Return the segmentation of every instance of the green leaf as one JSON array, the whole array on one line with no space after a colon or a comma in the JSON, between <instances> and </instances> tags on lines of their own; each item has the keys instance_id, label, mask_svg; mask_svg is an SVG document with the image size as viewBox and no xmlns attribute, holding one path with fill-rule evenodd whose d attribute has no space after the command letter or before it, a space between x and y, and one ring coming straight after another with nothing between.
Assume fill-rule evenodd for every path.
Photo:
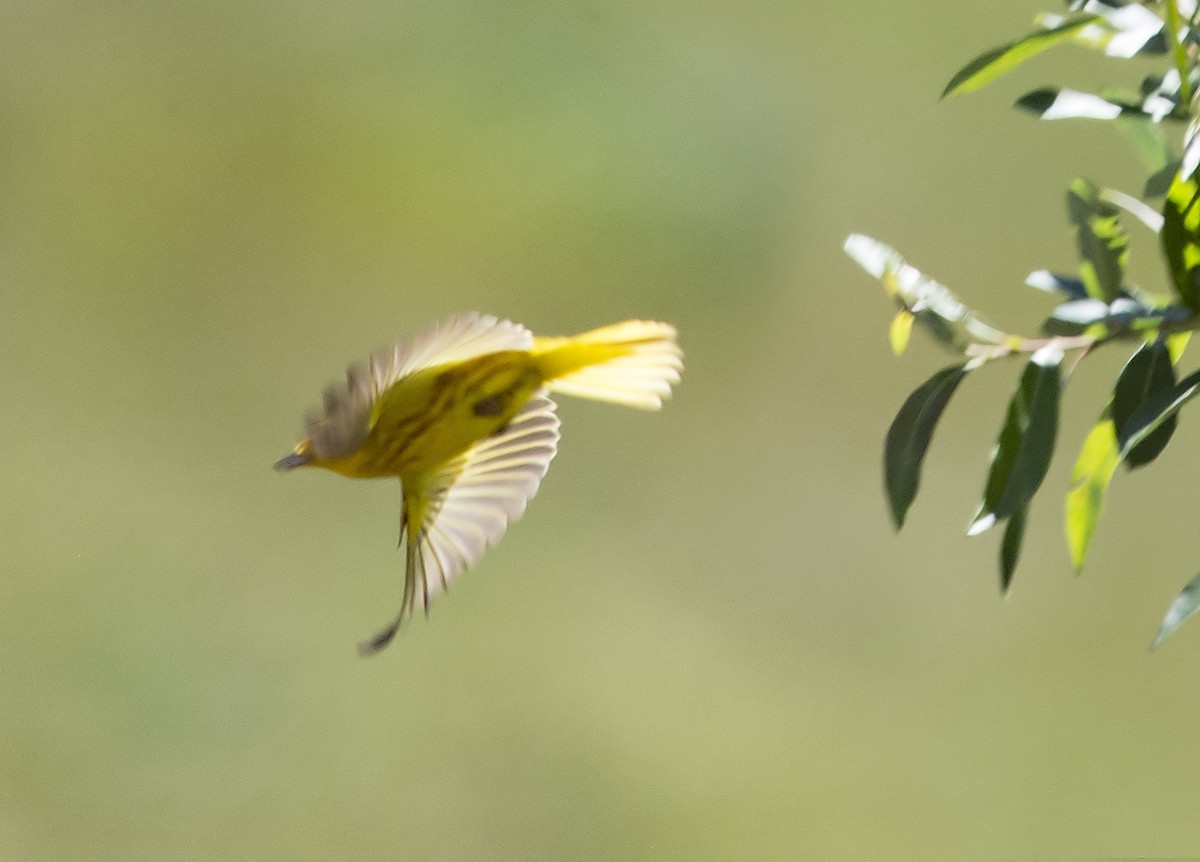
<instances>
[{"instance_id":1,"label":"green leaf","mask_svg":"<svg viewBox=\"0 0 1200 862\"><path fill-rule=\"evenodd\" d=\"M1151 649L1155 648L1184 622L1193 615L1200 606L1200 573L1189 581L1173 601L1170 606L1151 645Z\"/></svg>"},{"instance_id":2,"label":"green leaf","mask_svg":"<svg viewBox=\"0 0 1200 862\"><path fill-rule=\"evenodd\" d=\"M963 365L954 365L939 371L912 393L905 401L889 429L885 443L884 462L885 484L895 525L899 529L903 524L906 513L917 493L921 466L937 423L956 388L968 372Z\"/></svg>"},{"instance_id":3,"label":"green leaf","mask_svg":"<svg viewBox=\"0 0 1200 862\"><path fill-rule=\"evenodd\" d=\"M1094 27L1087 28L1071 39L1075 44L1095 50L1099 50L1112 57L1127 58L1143 54L1160 54L1166 51L1166 41L1162 34L1164 23L1160 16L1146 8L1145 3L1126 0L1079 0L1068 4L1071 10L1085 9L1100 16L1103 20ZM1037 23L1045 27L1057 26L1066 19L1062 16L1050 13L1037 15Z\"/></svg>"},{"instance_id":4,"label":"green leaf","mask_svg":"<svg viewBox=\"0 0 1200 862\"><path fill-rule=\"evenodd\" d=\"M1178 168L1178 163L1173 161L1164 168L1150 175L1143 187L1142 196L1147 199L1165 196L1169 190Z\"/></svg>"},{"instance_id":5,"label":"green leaf","mask_svg":"<svg viewBox=\"0 0 1200 862\"><path fill-rule=\"evenodd\" d=\"M981 506L968 530L968 536L981 533L1026 505L1038 489L1049 467L1056 439L1061 386L1059 372L1064 353L1053 345L1038 350L1029 361L1009 405L1007 416L994 451Z\"/></svg>"},{"instance_id":6,"label":"green leaf","mask_svg":"<svg viewBox=\"0 0 1200 862\"><path fill-rule=\"evenodd\" d=\"M1121 458L1127 457L1132 450L1149 437L1164 423L1171 419L1185 403L1200 393L1200 372L1195 372L1182 380L1173 387L1152 397L1135 410L1123 427L1118 429Z\"/></svg>"},{"instance_id":7,"label":"green leaf","mask_svg":"<svg viewBox=\"0 0 1200 862\"><path fill-rule=\"evenodd\" d=\"M1010 588L1013 575L1018 561L1025 532L1028 504L1014 511L1008 521L1003 537L1000 550L1000 563L1001 589L1006 595Z\"/></svg>"},{"instance_id":8,"label":"green leaf","mask_svg":"<svg viewBox=\"0 0 1200 862\"><path fill-rule=\"evenodd\" d=\"M1068 196L1068 212L1070 220L1075 226L1077 243L1081 259L1080 275L1089 296L1107 303L1112 302L1120 293L1123 284L1124 268L1128 259L1128 237L1119 222L1119 209L1101 198L1095 186L1085 179L1077 179L1072 182Z\"/></svg>"},{"instance_id":9,"label":"green leaf","mask_svg":"<svg viewBox=\"0 0 1200 862\"><path fill-rule=\"evenodd\" d=\"M1068 119L1125 120L1137 120L1147 123L1160 124L1165 119L1183 120L1187 115L1181 110L1177 75L1174 79L1175 91L1171 90L1172 80L1148 78L1143 83L1143 91L1140 95L1121 90L1105 90L1098 94L1080 91L1069 88L1038 88L1017 99L1016 106L1036 114L1039 119L1048 121Z\"/></svg>"},{"instance_id":10,"label":"green leaf","mask_svg":"<svg viewBox=\"0 0 1200 862\"><path fill-rule=\"evenodd\" d=\"M1111 311L1110 305L1100 300L1088 298L1086 299L1070 300L1057 306L1042 324L1042 331L1049 335L1073 335L1082 334L1098 324L1102 324L1110 317Z\"/></svg>"},{"instance_id":11,"label":"green leaf","mask_svg":"<svg viewBox=\"0 0 1200 862\"><path fill-rule=\"evenodd\" d=\"M1039 88L1024 95L1016 101L1015 106L1035 114L1040 120L1087 119L1112 120L1127 114L1142 116L1141 109L1137 106L1118 102L1098 95L1065 88Z\"/></svg>"},{"instance_id":12,"label":"green leaf","mask_svg":"<svg viewBox=\"0 0 1200 862\"><path fill-rule=\"evenodd\" d=\"M1200 312L1200 187L1193 176L1183 174L1187 167L1181 167L1168 189L1163 211L1164 222L1160 237L1175 291L1184 305L1194 312Z\"/></svg>"},{"instance_id":13,"label":"green leaf","mask_svg":"<svg viewBox=\"0 0 1200 862\"><path fill-rule=\"evenodd\" d=\"M1165 342L1158 341L1144 346L1132 356L1119 376L1114 389L1112 404L1112 417L1119 436L1128 436L1124 429L1131 418L1140 407L1152 398L1174 388L1176 381L1172 360ZM1166 418L1138 444L1129 450L1125 457L1126 464L1132 469L1149 463L1155 459L1167 445L1177 425L1177 416L1173 414Z\"/></svg>"},{"instance_id":14,"label":"green leaf","mask_svg":"<svg viewBox=\"0 0 1200 862\"><path fill-rule=\"evenodd\" d=\"M1189 330L1175 333L1167 337L1166 341L1171 360L1173 364L1177 364L1180 360L1190 340L1192 334Z\"/></svg>"},{"instance_id":15,"label":"green leaf","mask_svg":"<svg viewBox=\"0 0 1200 862\"><path fill-rule=\"evenodd\" d=\"M1010 337L986 323L971 309L964 304L947 288L925 275L909 264L895 250L883 243L861 234L853 234L847 238L843 248L848 256L881 282L885 289L901 308L906 310L940 342L960 352L972 344L1000 344Z\"/></svg>"},{"instance_id":16,"label":"green leaf","mask_svg":"<svg viewBox=\"0 0 1200 862\"><path fill-rule=\"evenodd\" d=\"M1085 15L1068 21L1058 26L1037 31L1022 38L982 54L968 63L953 76L943 93L943 97L976 90L1008 73L1027 60L1055 45L1068 39L1099 18L1094 15Z\"/></svg>"},{"instance_id":17,"label":"green leaf","mask_svg":"<svg viewBox=\"0 0 1200 862\"><path fill-rule=\"evenodd\" d=\"M1156 234L1161 231L1163 220L1161 213L1138 198L1112 189L1106 189L1101 192L1103 199L1135 218L1151 231Z\"/></svg>"},{"instance_id":18,"label":"green leaf","mask_svg":"<svg viewBox=\"0 0 1200 862\"><path fill-rule=\"evenodd\" d=\"M1072 277L1053 273L1045 269L1032 272L1028 275L1025 281L1025 285L1050 293L1060 293L1065 295L1070 299L1088 299L1087 293L1082 281Z\"/></svg>"},{"instance_id":19,"label":"green leaf","mask_svg":"<svg viewBox=\"0 0 1200 862\"><path fill-rule=\"evenodd\" d=\"M1103 505L1107 490L1120 459L1115 424L1110 415L1111 404L1087 436L1072 471L1071 489L1066 498L1065 527L1068 547L1072 564L1077 573L1083 567Z\"/></svg>"},{"instance_id":20,"label":"green leaf","mask_svg":"<svg viewBox=\"0 0 1200 862\"><path fill-rule=\"evenodd\" d=\"M1184 100L1178 69L1171 69L1161 76L1148 76L1141 82L1139 95L1141 99L1137 109L1156 123L1165 119L1186 120L1191 115L1181 107ZM1106 95L1113 96L1115 101L1121 101L1126 94L1106 91Z\"/></svg>"},{"instance_id":21,"label":"green leaf","mask_svg":"<svg viewBox=\"0 0 1200 862\"><path fill-rule=\"evenodd\" d=\"M1174 306L1167 306L1132 285L1111 303L1089 298L1069 300L1055 307L1050 316L1042 323L1042 330L1049 335L1077 335L1086 333L1097 339L1106 339L1114 333L1126 335L1138 335L1145 340L1153 340L1166 328L1178 325L1187 325L1192 315L1184 309Z\"/></svg>"},{"instance_id":22,"label":"green leaf","mask_svg":"<svg viewBox=\"0 0 1200 862\"><path fill-rule=\"evenodd\" d=\"M1106 54L1113 57L1128 58L1143 54L1164 53L1165 41L1162 36L1164 24L1162 18L1143 4L1144 3L1108 3L1108 7L1117 7L1103 14L1106 25L1114 31L1104 40L1103 48Z\"/></svg>"},{"instance_id":23,"label":"green leaf","mask_svg":"<svg viewBox=\"0 0 1200 862\"><path fill-rule=\"evenodd\" d=\"M1190 121L1185 132L1183 146L1183 152L1179 162L1178 175L1183 178L1194 178L1198 168L1200 168L1200 116Z\"/></svg>"},{"instance_id":24,"label":"green leaf","mask_svg":"<svg viewBox=\"0 0 1200 862\"><path fill-rule=\"evenodd\" d=\"M914 315L906 309L900 309L891 322L889 329L889 342L895 356L901 356L905 353L910 339L914 320Z\"/></svg>"}]
</instances>

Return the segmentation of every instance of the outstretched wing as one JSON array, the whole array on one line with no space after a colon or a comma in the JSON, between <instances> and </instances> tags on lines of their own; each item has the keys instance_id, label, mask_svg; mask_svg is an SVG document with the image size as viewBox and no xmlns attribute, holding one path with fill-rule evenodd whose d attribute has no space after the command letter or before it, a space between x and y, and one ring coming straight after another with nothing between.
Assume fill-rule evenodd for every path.
<instances>
[{"instance_id":1,"label":"outstretched wing","mask_svg":"<svg viewBox=\"0 0 1200 862\"><path fill-rule=\"evenodd\" d=\"M394 347L378 351L371 356L369 372L375 400L393 384L416 371L438 365L461 361L494 352L513 350L529 350L533 344L533 335L527 328L514 322L475 313L450 318L411 339L397 343Z\"/></svg>"},{"instance_id":2,"label":"outstretched wing","mask_svg":"<svg viewBox=\"0 0 1200 862\"><path fill-rule=\"evenodd\" d=\"M511 350L527 350L533 345L533 336L525 326L488 315L472 313L447 319L418 335L372 354L367 367L355 366L348 371L345 386L331 386L325 390L322 413L308 416L307 435L315 454L323 458L342 457L354 452L366 438L374 422L373 412L381 396L394 384L416 371L429 367L463 360L493 352Z\"/></svg>"},{"instance_id":3,"label":"outstretched wing","mask_svg":"<svg viewBox=\"0 0 1200 862\"><path fill-rule=\"evenodd\" d=\"M503 430L479 442L440 471L415 500L406 487L402 531L406 559L405 586L401 609L393 623L359 648L366 655L377 651L391 641L403 620L414 612L418 594L427 612L431 595L444 590L460 575L476 563L487 548L499 541L510 523L521 517L556 453L560 430L554 402L543 394L535 394Z\"/></svg>"}]
</instances>

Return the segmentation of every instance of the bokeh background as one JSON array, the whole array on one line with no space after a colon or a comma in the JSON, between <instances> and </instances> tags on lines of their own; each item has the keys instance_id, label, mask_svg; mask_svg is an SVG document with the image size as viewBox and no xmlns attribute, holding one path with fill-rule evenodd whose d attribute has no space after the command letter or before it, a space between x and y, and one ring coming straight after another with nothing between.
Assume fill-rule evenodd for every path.
<instances>
[{"instance_id":1,"label":"bokeh background","mask_svg":"<svg viewBox=\"0 0 1200 862\"><path fill-rule=\"evenodd\" d=\"M967 58L1026 30L1038 4L699 2L400 0L10 2L0 12L0 460L0 858L18 860L1031 858L1195 853L1200 846L1199 624L1150 655L1146 647L1169 601L1200 564L1194 514L1198 444L1188 424L1154 468L1118 477L1086 573L1071 574L1061 536L1061 503L1076 450L1123 358L1116 350L1087 361L1071 382L1059 455L1039 501L1011 596L998 593L995 535L964 539L1017 366L986 369L960 389L931 451L922 494L902 535L891 532L880 485L881 438L905 394L947 360L919 336L903 361L886 350L887 300L839 250L851 230L879 236L1010 328L1032 330L1051 302L1020 285L1031 268L1074 266L1063 192L1074 175L1137 191L1142 172L1108 124L1041 124L1008 109L1016 95L1044 83L1137 82L1134 69L1068 49L975 96L938 103L943 84ZM562 450L526 516L477 568L379 658L359 660L353 646L392 616L400 593L396 486L269 469L290 448L321 388L376 347L464 309L493 312L555 335L640 315L676 323L688 355L678 396L657 416L584 402L562 403ZM1143 284L1162 285L1151 236L1134 233Z\"/></svg>"}]
</instances>

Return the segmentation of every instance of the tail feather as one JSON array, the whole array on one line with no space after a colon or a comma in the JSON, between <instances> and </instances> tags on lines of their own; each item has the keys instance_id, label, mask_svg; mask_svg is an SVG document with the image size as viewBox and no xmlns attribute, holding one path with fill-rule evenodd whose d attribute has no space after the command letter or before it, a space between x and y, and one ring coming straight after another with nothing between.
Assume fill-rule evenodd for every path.
<instances>
[{"instance_id":1,"label":"tail feather","mask_svg":"<svg viewBox=\"0 0 1200 862\"><path fill-rule=\"evenodd\" d=\"M677 343L675 327L661 322L634 320L603 327L571 338L536 338L534 349L548 389L552 392L625 405L645 410L658 410L671 392L672 386L680 380L682 368L682 352Z\"/></svg>"}]
</instances>

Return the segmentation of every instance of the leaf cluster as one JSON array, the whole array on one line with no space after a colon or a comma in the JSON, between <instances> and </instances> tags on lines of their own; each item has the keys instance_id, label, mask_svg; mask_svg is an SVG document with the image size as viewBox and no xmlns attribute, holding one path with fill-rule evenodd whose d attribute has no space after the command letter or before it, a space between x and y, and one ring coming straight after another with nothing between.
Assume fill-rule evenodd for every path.
<instances>
[{"instance_id":1,"label":"leaf cluster","mask_svg":"<svg viewBox=\"0 0 1200 862\"><path fill-rule=\"evenodd\" d=\"M1068 88L1039 88L1018 98L1016 105L1043 120L1082 119L1116 122L1128 133L1149 173L1139 196L1100 187L1081 177L1071 183L1065 199L1080 263L1074 273L1035 270L1026 278L1026 285L1061 298L1035 337L1001 331L945 287L906 262L896 250L858 233L847 238L845 252L880 282L898 307L888 332L893 352L903 354L916 324L958 357L923 383L905 400L887 434L884 452L885 487L894 524L899 530L919 490L921 469L935 429L957 388L973 371L990 362L1018 358L1025 366L1010 398L992 454L981 501L967 532L975 536L1003 523L999 565L1002 590L1008 591L1019 559L1030 506L1047 473L1056 447L1062 391L1078 364L1098 348L1124 343L1131 353L1077 456L1065 501L1064 522L1069 556L1077 572L1083 568L1109 486L1120 464L1131 470L1151 464L1172 440L1183 406L1200 392L1200 370L1179 378L1178 369L1192 331L1200 327L1200 123L1196 103L1200 41L1196 0L1153 2L1074 0L1063 14L1040 14L1031 33L976 57L951 78L943 96L975 91L1049 49L1068 43L1118 59L1149 57L1160 61L1161 72L1144 78L1136 89L1115 88L1092 94ZM1155 236L1164 264L1164 285L1152 292L1130 282L1127 276L1131 240L1123 224L1131 218ZM1200 607L1200 578L1198 574L1173 601L1155 639L1155 646Z\"/></svg>"}]
</instances>

